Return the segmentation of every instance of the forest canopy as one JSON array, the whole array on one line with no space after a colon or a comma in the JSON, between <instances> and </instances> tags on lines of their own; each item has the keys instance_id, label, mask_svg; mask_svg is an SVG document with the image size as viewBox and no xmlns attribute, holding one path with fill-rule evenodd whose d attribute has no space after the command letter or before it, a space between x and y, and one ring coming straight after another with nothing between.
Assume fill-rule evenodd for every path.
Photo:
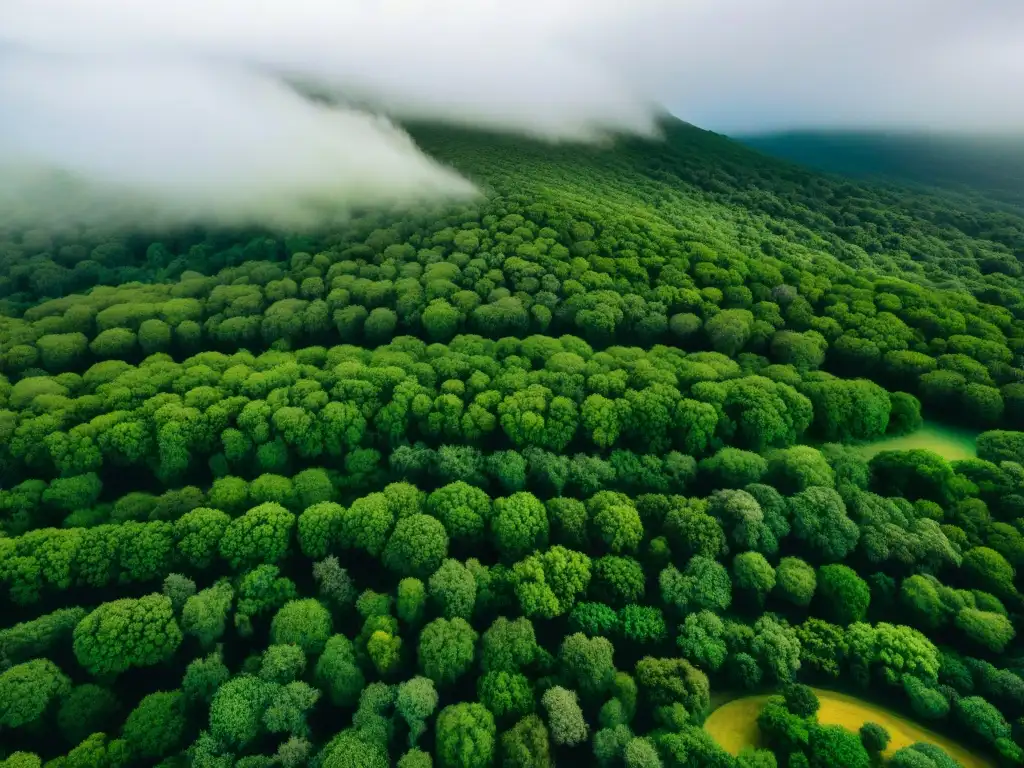
<instances>
[{"instance_id":1,"label":"forest canopy","mask_svg":"<svg viewBox=\"0 0 1024 768\"><path fill-rule=\"evenodd\" d=\"M1024 662L1017 630L1024 604L1015 576L1024 556L1024 218L1003 207L813 174L677 122L666 122L664 141L621 140L609 147L556 146L468 131L411 126L420 146L487 190L480 202L400 211L365 211L332 232L210 231L108 233L0 230L0 766L463 768L592 765L610 768L947 767L957 763L930 743L889 749L890 734L874 723L855 732L820 722L812 683L883 701L1002 765L1024 763ZM761 747L730 755L700 726L721 697L771 691L758 720ZM930 450L882 450L868 458L859 445L916 431L928 417L977 431L977 457L952 461Z\"/></svg>"}]
</instances>

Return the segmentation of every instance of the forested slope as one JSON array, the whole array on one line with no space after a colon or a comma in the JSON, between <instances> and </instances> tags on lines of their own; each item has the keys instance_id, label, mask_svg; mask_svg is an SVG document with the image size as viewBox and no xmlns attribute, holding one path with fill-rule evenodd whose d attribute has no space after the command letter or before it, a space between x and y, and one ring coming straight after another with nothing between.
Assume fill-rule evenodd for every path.
<instances>
[{"instance_id":1,"label":"forested slope","mask_svg":"<svg viewBox=\"0 0 1024 768\"><path fill-rule=\"evenodd\" d=\"M474 179L487 194L478 202L429 210L360 213L346 226L319 233L5 231L0 238L0 611L0 747L13 755L0 765L105 766L545 766L579 761L607 766L864 766L878 761L885 739L817 725L807 682L897 701L908 713L1011 765L1023 761L1024 666L1016 631L1024 607L1015 570L1024 560L1024 375L1023 219L991 207L957 208L957 200L817 176L681 123L665 122L666 140L585 149L426 126L411 129L421 146ZM700 727L715 690L784 689L761 716L765 751L730 757ZM980 430L977 459L950 462L928 451L881 452L867 462L849 445L914 430L921 421L923 410ZM950 765L926 747L897 752L896 768Z\"/></svg>"},{"instance_id":2,"label":"forested slope","mask_svg":"<svg viewBox=\"0 0 1024 768\"><path fill-rule=\"evenodd\" d=\"M743 143L769 154L829 171L893 182L910 182L993 199L1019 207L1024 206L1024 137L1007 135L981 136L916 132L798 131L794 132L743 137Z\"/></svg>"}]
</instances>

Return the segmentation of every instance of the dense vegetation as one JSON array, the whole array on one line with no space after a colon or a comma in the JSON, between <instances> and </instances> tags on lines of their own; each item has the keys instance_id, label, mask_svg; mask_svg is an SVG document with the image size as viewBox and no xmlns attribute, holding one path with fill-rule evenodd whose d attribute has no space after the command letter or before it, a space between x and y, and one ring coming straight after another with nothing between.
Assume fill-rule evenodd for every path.
<instances>
[{"instance_id":1,"label":"dense vegetation","mask_svg":"<svg viewBox=\"0 0 1024 768\"><path fill-rule=\"evenodd\" d=\"M298 235L209 232L116 235L81 230L2 232L0 347L0 737L6 768L161 765L464 768L588 763L612 767L866 766L879 762L888 737L876 726L857 734L816 723L812 682L883 698L1010 765L1024 762L1024 662L1016 632L1024 605L1015 572L1024 565L1024 359L1024 219L994 210L956 207L950 200L818 177L682 124L667 123L665 143L624 141L611 148L559 148L488 135L417 127L421 145L476 179L489 194L477 204L357 216L339 231ZM731 757L700 728L714 691L779 690L760 717L766 749ZM950 462L927 450L881 451L868 461L850 445L915 430L929 411L980 430L977 459ZM891 756L896 768L951 766L943 753L922 744Z\"/></svg>"},{"instance_id":2,"label":"dense vegetation","mask_svg":"<svg viewBox=\"0 0 1024 768\"><path fill-rule=\"evenodd\" d=\"M1012 135L959 135L955 133L840 131L797 131L793 132L745 137L742 142L764 152L833 172L940 187L970 195L981 195L1019 207L1024 206L1024 193L1020 181L1024 174L1024 138Z\"/></svg>"}]
</instances>

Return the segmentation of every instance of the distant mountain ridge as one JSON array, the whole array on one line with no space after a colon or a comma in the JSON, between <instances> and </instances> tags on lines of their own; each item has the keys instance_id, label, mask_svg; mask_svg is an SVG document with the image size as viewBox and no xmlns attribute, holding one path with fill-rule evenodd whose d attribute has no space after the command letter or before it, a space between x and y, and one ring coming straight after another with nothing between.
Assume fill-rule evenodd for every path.
<instances>
[{"instance_id":1,"label":"distant mountain ridge","mask_svg":"<svg viewBox=\"0 0 1024 768\"><path fill-rule=\"evenodd\" d=\"M1016 136L1007 135L987 137L918 132L844 131L793 131L780 133L736 137L738 141L765 153L827 171L860 177L879 177L891 180L940 187L963 193L979 193L1002 202L1024 208L1024 135Z\"/></svg>"}]
</instances>

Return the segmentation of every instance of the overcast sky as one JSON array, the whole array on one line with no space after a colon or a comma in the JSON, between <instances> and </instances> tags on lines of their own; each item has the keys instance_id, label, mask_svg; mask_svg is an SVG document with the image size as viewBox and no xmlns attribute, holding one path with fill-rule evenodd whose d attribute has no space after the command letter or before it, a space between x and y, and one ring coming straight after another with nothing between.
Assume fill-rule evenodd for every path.
<instances>
[{"instance_id":1,"label":"overcast sky","mask_svg":"<svg viewBox=\"0 0 1024 768\"><path fill-rule=\"evenodd\" d=\"M65 169L90 182L108 217L119 199L130 219L141 200L156 205L166 219L299 223L317 205L472 193L466 182L422 155L402 133L377 116L353 109L328 109L305 100L281 82L283 75L356 97L398 118L423 116L514 130L554 139L585 140L608 130L650 133L656 104L697 125L732 134L806 127L907 127L980 131L1024 129L1024 0L218 0L1 0L0 22L0 214L24 193L40 170ZM51 204L48 216L71 215Z\"/></svg>"}]
</instances>

